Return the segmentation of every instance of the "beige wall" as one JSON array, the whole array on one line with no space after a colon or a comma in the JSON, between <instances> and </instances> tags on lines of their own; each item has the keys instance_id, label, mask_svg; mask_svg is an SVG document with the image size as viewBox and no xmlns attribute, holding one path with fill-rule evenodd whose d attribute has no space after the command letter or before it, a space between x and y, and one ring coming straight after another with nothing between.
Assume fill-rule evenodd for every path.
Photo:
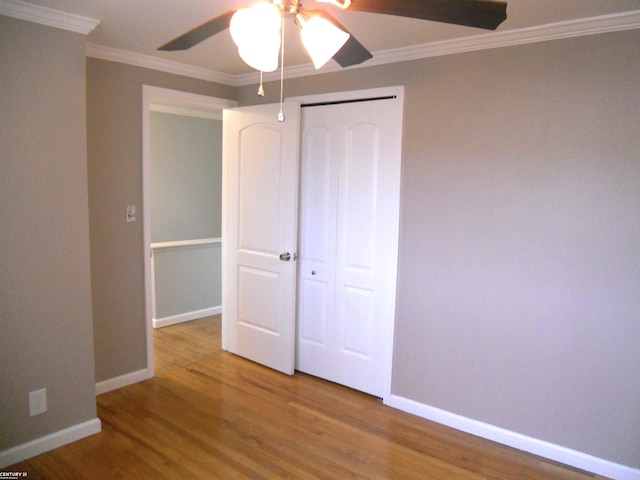
<instances>
[{"instance_id":1,"label":"beige wall","mask_svg":"<svg viewBox=\"0 0 640 480\"><path fill-rule=\"evenodd\" d=\"M0 451L4 450L64 429L95 420L96 414L90 280L86 145L85 78L85 39L83 35L0 16L0 342ZM48 412L37 416L29 417L28 393L41 388L47 388Z\"/></svg>"},{"instance_id":2,"label":"beige wall","mask_svg":"<svg viewBox=\"0 0 640 480\"><path fill-rule=\"evenodd\" d=\"M142 85L148 85L223 98L235 99L235 88L88 57L87 64L88 160L90 215L91 261L95 347L96 381L101 382L146 368L145 314L142 203ZM137 222L125 223L125 209L128 204L137 205Z\"/></svg>"},{"instance_id":3,"label":"beige wall","mask_svg":"<svg viewBox=\"0 0 640 480\"><path fill-rule=\"evenodd\" d=\"M396 85L405 86L398 294L392 393L421 403L640 469L640 371L640 120L640 31L636 30L435 58L285 81L285 96ZM241 105L257 103L256 86L241 87L238 98ZM279 85L269 82L265 102L277 102Z\"/></svg>"}]
</instances>

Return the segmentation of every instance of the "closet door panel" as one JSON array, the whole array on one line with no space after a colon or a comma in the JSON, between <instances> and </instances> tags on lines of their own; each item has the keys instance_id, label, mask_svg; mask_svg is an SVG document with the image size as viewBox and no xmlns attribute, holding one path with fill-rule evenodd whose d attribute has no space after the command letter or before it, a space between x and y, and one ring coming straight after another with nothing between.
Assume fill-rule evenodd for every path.
<instances>
[{"instance_id":1,"label":"closet door panel","mask_svg":"<svg viewBox=\"0 0 640 480\"><path fill-rule=\"evenodd\" d=\"M332 331L329 323L333 315L334 295L335 232L336 207L335 202L336 180L335 162L333 153L334 145L332 130L323 126L311 126L304 131L301 164L300 212L304 212L299 219L300 231L299 256L298 344L305 348L298 348L298 364L317 363L316 355L325 355L324 351L331 346Z\"/></svg>"},{"instance_id":2,"label":"closet door panel","mask_svg":"<svg viewBox=\"0 0 640 480\"><path fill-rule=\"evenodd\" d=\"M375 261L375 235L376 227L378 160L379 128L373 124L362 123L352 125L348 132L345 159L342 170L342 180L339 191L342 197L339 203L341 210L340 228L337 241L345 248L341 259L343 268L373 272Z\"/></svg>"}]
</instances>

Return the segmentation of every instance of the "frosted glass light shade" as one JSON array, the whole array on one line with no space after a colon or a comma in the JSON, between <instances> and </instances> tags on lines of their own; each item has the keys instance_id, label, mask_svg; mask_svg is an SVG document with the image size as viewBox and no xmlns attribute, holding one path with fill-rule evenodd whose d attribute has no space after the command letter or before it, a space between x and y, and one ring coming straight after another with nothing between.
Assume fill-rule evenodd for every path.
<instances>
[{"instance_id":1,"label":"frosted glass light shade","mask_svg":"<svg viewBox=\"0 0 640 480\"><path fill-rule=\"evenodd\" d=\"M266 1L261 1L252 6L239 9L231 18L230 27L231 36L238 49L241 58L251 67L264 72L268 72L276 70L278 66L278 54L280 46L281 12L280 8Z\"/></svg>"},{"instance_id":2,"label":"frosted glass light shade","mask_svg":"<svg viewBox=\"0 0 640 480\"><path fill-rule=\"evenodd\" d=\"M279 60L280 38L279 34L263 40L239 47L238 51L242 60L254 69L264 72L270 72L274 71L278 68Z\"/></svg>"},{"instance_id":3,"label":"frosted glass light shade","mask_svg":"<svg viewBox=\"0 0 640 480\"><path fill-rule=\"evenodd\" d=\"M326 19L319 16L313 16L307 20L300 23L302 41L313 62L316 69L319 69L337 53L347 41L350 35L339 28Z\"/></svg>"}]
</instances>

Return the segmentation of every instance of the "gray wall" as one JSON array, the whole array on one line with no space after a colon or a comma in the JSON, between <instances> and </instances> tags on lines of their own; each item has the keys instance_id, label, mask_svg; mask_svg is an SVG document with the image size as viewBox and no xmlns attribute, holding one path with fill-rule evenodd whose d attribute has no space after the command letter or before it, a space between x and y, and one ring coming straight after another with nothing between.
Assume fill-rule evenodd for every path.
<instances>
[{"instance_id":1,"label":"gray wall","mask_svg":"<svg viewBox=\"0 0 640 480\"><path fill-rule=\"evenodd\" d=\"M235 99L236 88L97 59L87 58L87 116L92 290L95 342L96 382L104 381L146 368L145 305L144 279L142 177L142 85L150 85L217 97ZM138 222L125 223L125 209L127 204L138 205Z\"/></svg>"},{"instance_id":2,"label":"gray wall","mask_svg":"<svg viewBox=\"0 0 640 480\"><path fill-rule=\"evenodd\" d=\"M178 317L178 322L187 318L193 319L190 314L198 314L198 318L205 316L213 309L219 309L222 303L221 294L221 243L204 245L175 247L156 250L154 254L155 285L156 301L156 319L160 321L169 317ZM206 310L204 316L200 310Z\"/></svg>"},{"instance_id":3,"label":"gray wall","mask_svg":"<svg viewBox=\"0 0 640 480\"><path fill-rule=\"evenodd\" d=\"M181 115L152 111L150 115L151 159L151 243L221 237L222 138L222 120ZM161 319L221 306L221 273L220 244L164 248L154 250L156 318Z\"/></svg>"},{"instance_id":4,"label":"gray wall","mask_svg":"<svg viewBox=\"0 0 640 480\"><path fill-rule=\"evenodd\" d=\"M463 54L284 81L287 96L405 84L399 272L392 393L424 404L640 469L640 375L638 369L640 346L640 109L640 31L636 30ZM238 89L241 106L257 102L256 85ZM277 102L279 85L268 83L264 102Z\"/></svg>"},{"instance_id":5,"label":"gray wall","mask_svg":"<svg viewBox=\"0 0 640 480\"><path fill-rule=\"evenodd\" d=\"M85 70L85 39L83 35L0 16L0 321L0 451L91 420L96 418L92 318L91 307L86 149ZM34 417L29 417L28 392L41 388L47 388L48 412Z\"/></svg>"},{"instance_id":6,"label":"gray wall","mask_svg":"<svg viewBox=\"0 0 640 480\"><path fill-rule=\"evenodd\" d=\"M200 118L153 111L151 115L151 205L153 214L151 224L151 242L161 242L221 237L222 133L222 120Z\"/></svg>"}]
</instances>

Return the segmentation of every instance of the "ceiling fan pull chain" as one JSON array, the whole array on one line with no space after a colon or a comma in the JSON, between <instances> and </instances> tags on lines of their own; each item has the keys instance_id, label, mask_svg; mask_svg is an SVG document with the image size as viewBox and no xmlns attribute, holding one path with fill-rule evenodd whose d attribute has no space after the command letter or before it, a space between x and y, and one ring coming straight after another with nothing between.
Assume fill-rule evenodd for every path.
<instances>
[{"instance_id":1,"label":"ceiling fan pull chain","mask_svg":"<svg viewBox=\"0 0 640 480\"><path fill-rule=\"evenodd\" d=\"M284 12L281 18L281 61L280 90L280 110L278 116L278 122L285 122L285 117L282 110L283 104L283 91L284 69L284 30L285 26L284 17Z\"/></svg>"},{"instance_id":2,"label":"ceiling fan pull chain","mask_svg":"<svg viewBox=\"0 0 640 480\"><path fill-rule=\"evenodd\" d=\"M263 73L264 72L260 71L260 83L258 91L258 96L263 97L264 97L263 79Z\"/></svg>"}]
</instances>

